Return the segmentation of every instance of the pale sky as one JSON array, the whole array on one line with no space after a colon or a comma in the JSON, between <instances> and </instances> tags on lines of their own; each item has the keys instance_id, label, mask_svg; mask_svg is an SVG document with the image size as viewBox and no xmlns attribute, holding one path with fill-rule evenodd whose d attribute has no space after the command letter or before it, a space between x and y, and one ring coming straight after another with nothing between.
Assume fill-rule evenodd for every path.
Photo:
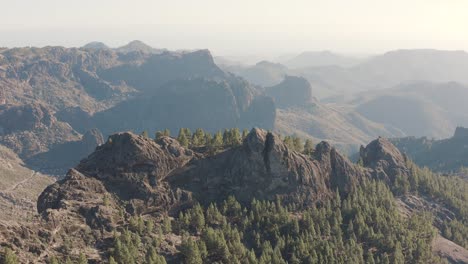
<instances>
[{"instance_id":1,"label":"pale sky","mask_svg":"<svg viewBox=\"0 0 468 264\"><path fill-rule=\"evenodd\" d=\"M402 48L429 48L453 50L468 50L468 0L283 0L134 0L130 1L116 0L0 0L0 46L43 46L48 45L81 46L91 41L101 41L111 46L119 46L135 39L141 40L155 47L173 49L184 49L207 48L219 54L289 53L310 50L330 50L343 53L373 53Z\"/></svg>"}]
</instances>

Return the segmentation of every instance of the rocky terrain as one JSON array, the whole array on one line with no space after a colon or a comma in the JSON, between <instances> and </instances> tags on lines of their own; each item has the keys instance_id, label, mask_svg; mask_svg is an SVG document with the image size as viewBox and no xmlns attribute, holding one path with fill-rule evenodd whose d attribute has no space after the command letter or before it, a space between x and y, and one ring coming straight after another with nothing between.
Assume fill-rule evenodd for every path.
<instances>
[{"instance_id":1,"label":"rocky terrain","mask_svg":"<svg viewBox=\"0 0 468 264\"><path fill-rule=\"evenodd\" d=\"M241 202L249 203L254 197L260 200L274 200L280 197L283 201L306 207L332 199L337 189L344 197L364 181L371 179L381 180L389 184L394 183L397 177L409 177L408 160L387 140L381 137L361 149L362 167L352 163L327 142L320 142L311 157L289 149L278 136L260 129L253 129L240 146L225 149L213 155L202 149L188 149L181 146L177 140L165 136L156 141L128 132L115 134L67 174L65 178L47 187L38 198L37 208L42 220L19 226L3 224L1 228L3 239L0 244L12 246L21 258L41 262L52 256L77 255L83 252L92 263L106 259L113 231L126 225L133 216L142 216L158 223L165 215L176 216L179 211L198 202L205 204L221 201L232 194ZM164 239L165 249L161 249L169 261L177 252L177 237L169 234ZM12 242L15 234L21 234L21 242ZM447 250L437 248L446 254Z\"/></svg>"}]
</instances>

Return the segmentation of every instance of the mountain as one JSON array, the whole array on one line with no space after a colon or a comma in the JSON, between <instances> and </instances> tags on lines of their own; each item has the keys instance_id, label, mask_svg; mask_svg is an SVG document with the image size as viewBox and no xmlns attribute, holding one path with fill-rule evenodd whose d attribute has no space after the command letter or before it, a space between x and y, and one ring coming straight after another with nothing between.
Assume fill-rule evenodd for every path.
<instances>
[{"instance_id":1,"label":"mountain","mask_svg":"<svg viewBox=\"0 0 468 264\"><path fill-rule=\"evenodd\" d=\"M277 230L281 240L285 235L298 233L290 238L294 242L312 230L306 219L318 221L311 236L318 238L323 231L334 237L340 234L344 243L341 255L370 258L365 253L368 247L375 251L376 258L399 253L398 249L387 248L391 240L389 230L397 230L410 237L422 236L414 250L415 254L401 253L404 261L423 259L440 261L436 253L452 261L462 261L468 257L466 250L445 239L439 238L433 253L431 244L435 236L429 220L417 212L418 206L409 207L416 197L423 202L434 201L408 194L398 196L401 205L396 204L389 186L395 194L405 189L399 184L414 177L434 177L429 174L421 174L387 139L379 138L361 149L362 166L353 164L328 143L322 142L317 145L312 155L306 155L289 149L277 135L254 128L239 145L223 148L213 152L198 148L190 149L182 147L175 139L164 137L154 140L127 132L113 135L78 165L62 180L47 187L39 197L37 205L42 220L25 224L21 227L0 224L3 243L11 247L21 259L43 262L52 258L65 259L69 257L76 260L84 258L91 262L107 261L110 257L118 261L154 259L164 258L170 263L176 263L196 257L210 262L230 256L237 259L246 257L244 248L251 243L259 253L251 252L249 259L265 258L266 250L254 242L256 237L265 243L271 234L267 227ZM193 237L206 245L207 254L199 256L187 253ZM458 206L455 202L452 207L439 212L437 206L432 207L439 214L437 219L444 219L448 215L459 219ZM369 220L375 224L375 242L356 230L370 226ZM314 242L307 242L304 246L318 249L314 260L327 256ZM347 248L364 238L369 244L359 250ZM416 246L416 242L411 238L396 241L406 246ZM300 259L308 257L287 246L285 250L292 250ZM459 250L456 254L445 246L450 242ZM400 216L399 206L406 209L409 216ZM291 259L289 254L277 253L279 259ZM11 243L18 234L22 243ZM343 221L343 229L332 221ZM385 217L377 218L371 216L376 213ZM421 188L429 188L421 181ZM347 227L352 222L356 229ZM454 184L449 178L445 184ZM334 239L324 238L330 244ZM360 223L358 217L366 217ZM444 203L444 198L435 204ZM184 232L192 237L187 239ZM229 233L222 235L223 229ZM230 243L237 243L235 248Z\"/></svg>"},{"instance_id":2,"label":"mountain","mask_svg":"<svg viewBox=\"0 0 468 264\"><path fill-rule=\"evenodd\" d=\"M385 123L401 130L407 135L441 138L448 137L458 125L468 125L468 115L464 113L468 110L462 99L468 95L468 86L453 82L445 83L413 82L398 85L394 88L372 93L362 93L356 98L349 101L350 104L355 106L356 111L372 121Z\"/></svg>"},{"instance_id":3,"label":"mountain","mask_svg":"<svg viewBox=\"0 0 468 264\"><path fill-rule=\"evenodd\" d=\"M388 52L384 54L371 57L357 64L350 67L345 67L336 65L320 66L311 66L298 69L295 69L295 75L303 76L321 91L320 98L338 96L349 95L358 92L378 90L390 88L406 82L423 81L438 83L451 82L456 82L464 84L468 83L465 70L468 65L468 53L461 51L427 50L413 49L415 50L397 50Z\"/></svg>"},{"instance_id":4,"label":"mountain","mask_svg":"<svg viewBox=\"0 0 468 264\"><path fill-rule=\"evenodd\" d=\"M150 46L138 40L133 40L135 41L132 41L127 44L116 49L118 52L125 53L135 52L152 53L160 53L164 51L153 48Z\"/></svg>"},{"instance_id":5,"label":"mountain","mask_svg":"<svg viewBox=\"0 0 468 264\"><path fill-rule=\"evenodd\" d=\"M48 174L54 171L61 171L71 166L90 151L80 151L79 143L65 143L79 141L83 134L92 129L99 128L106 136L121 130L144 130L149 128L152 134L159 129L169 128L175 132L181 127L189 127L195 129L195 124L202 125L211 130L237 126L244 127L260 126L269 129L273 128L275 117L275 107L271 99L264 96L247 82L222 70L215 64L209 50L200 50L191 52L149 51L150 47L139 41L134 41L125 46L117 49L91 48L99 45L95 44L80 49L57 47L5 49L0 54L0 142L12 149L36 169L46 169ZM63 155L57 153L68 153L70 157L54 158ZM72 146L79 148L71 152ZM168 115L168 109L172 114Z\"/></svg>"},{"instance_id":6,"label":"mountain","mask_svg":"<svg viewBox=\"0 0 468 264\"><path fill-rule=\"evenodd\" d=\"M122 100L130 93L135 92L135 90L122 83L111 83L99 77L97 73L98 69L109 67L120 63L117 55L114 51L105 49L83 49L56 47L47 47L43 48L18 48L3 50L0 54L0 86L3 91L6 102L12 104L21 104L38 103L49 106L55 111L70 107L79 106L90 113L104 109L118 101Z\"/></svg>"},{"instance_id":7,"label":"mountain","mask_svg":"<svg viewBox=\"0 0 468 264\"><path fill-rule=\"evenodd\" d=\"M49 150L54 145L78 139L79 135L69 124L58 121L53 114L53 112L49 107L35 103L24 105L0 105L0 143L13 150L22 158L28 158L39 153Z\"/></svg>"},{"instance_id":8,"label":"mountain","mask_svg":"<svg viewBox=\"0 0 468 264\"><path fill-rule=\"evenodd\" d=\"M302 106L317 102L317 100L312 97L312 87L306 79L298 77L292 76L285 76L284 80L280 83L274 86L266 88L266 94L274 99L276 104L280 108L287 108L293 106Z\"/></svg>"},{"instance_id":9,"label":"mountain","mask_svg":"<svg viewBox=\"0 0 468 264\"><path fill-rule=\"evenodd\" d=\"M356 65L361 61L359 59L342 55L337 54L329 51L320 51L316 52L312 51L306 51L281 63L285 65L289 68L294 69L325 66L331 66L350 67Z\"/></svg>"},{"instance_id":10,"label":"mountain","mask_svg":"<svg viewBox=\"0 0 468 264\"><path fill-rule=\"evenodd\" d=\"M438 140L430 139L426 137L420 138L413 137L397 138L391 140L393 144L410 157L414 162L420 166L428 167L432 170L442 172L453 172L464 173L463 168L468 166L468 129L461 127L457 127L453 136L446 139Z\"/></svg>"},{"instance_id":11,"label":"mountain","mask_svg":"<svg viewBox=\"0 0 468 264\"><path fill-rule=\"evenodd\" d=\"M233 73L237 75L242 77L253 84L265 87L272 86L280 83L284 78L290 71L287 67L283 65L278 63L274 63L267 61L261 61L252 66L232 65L227 65L221 66L225 70Z\"/></svg>"},{"instance_id":12,"label":"mountain","mask_svg":"<svg viewBox=\"0 0 468 264\"><path fill-rule=\"evenodd\" d=\"M402 82L408 81L423 80L431 82L448 82L453 81L463 83L468 83L468 78L465 70L468 65L468 53L461 51L445 51L443 50L418 49L414 50L395 50L373 58L352 68L352 72L361 76L367 75L369 79L364 81L370 83L380 83L379 87L384 88L396 85Z\"/></svg>"},{"instance_id":13,"label":"mountain","mask_svg":"<svg viewBox=\"0 0 468 264\"><path fill-rule=\"evenodd\" d=\"M101 42L94 41L96 42L91 42L86 44L81 48L85 49L98 50L102 50L111 49L105 43Z\"/></svg>"},{"instance_id":14,"label":"mountain","mask_svg":"<svg viewBox=\"0 0 468 264\"><path fill-rule=\"evenodd\" d=\"M277 107L276 115L275 130L282 134L288 135L295 134L305 138L312 138L317 141L322 140L329 140L346 152L350 153L356 151L360 145L368 142L374 138L380 136L393 137L405 135L400 131L392 126L384 126L378 122L367 119L356 111L351 108L342 107L331 104L325 104L316 99L312 94L314 89L308 81L302 77L286 76L284 80L279 84L275 86L265 88L265 93L273 98Z\"/></svg>"}]
</instances>

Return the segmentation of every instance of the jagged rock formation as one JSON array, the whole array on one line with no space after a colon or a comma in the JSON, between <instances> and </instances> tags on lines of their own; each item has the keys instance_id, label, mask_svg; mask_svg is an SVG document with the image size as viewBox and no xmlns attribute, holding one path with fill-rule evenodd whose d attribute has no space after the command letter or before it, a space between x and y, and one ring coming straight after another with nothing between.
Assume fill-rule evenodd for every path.
<instances>
[{"instance_id":1,"label":"jagged rock formation","mask_svg":"<svg viewBox=\"0 0 468 264\"><path fill-rule=\"evenodd\" d=\"M409 171L407 167L407 158L388 140L384 138L378 138L365 147L365 148L361 146L360 152L360 156L362 160L364 166L374 169L376 174L378 178L386 180L389 183L394 183L396 176L402 176L406 177L409 175Z\"/></svg>"},{"instance_id":2,"label":"jagged rock formation","mask_svg":"<svg viewBox=\"0 0 468 264\"><path fill-rule=\"evenodd\" d=\"M70 192L68 182L77 180L84 181L88 178L93 182L99 181L105 189L121 201L126 201L128 213L146 213L158 211L173 211L187 203L195 201L206 203L220 200L234 194L240 201L248 202L253 198L274 200L278 195L285 200L309 204L322 201L338 190L344 195L363 179L376 176L381 168L390 178L394 178L399 170L392 167L400 164L390 160L400 161L402 154L382 144L381 139L367 147L365 161L374 168L361 168L351 162L340 154L326 142L319 143L312 158L288 149L276 135L259 129L253 129L246 138L241 146L228 149L213 156L183 148L172 138L164 137L157 142L131 133L122 133L111 136L108 141L70 172L67 178L44 191L38 202L38 208L41 213L60 208L68 209L66 196L74 200L73 196L62 195L62 192ZM378 155L376 162L369 163L371 153Z\"/></svg>"},{"instance_id":3,"label":"jagged rock formation","mask_svg":"<svg viewBox=\"0 0 468 264\"><path fill-rule=\"evenodd\" d=\"M285 199L306 204L322 200L331 195L337 189L344 193L370 173L358 168L325 142L319 144L314 158L289 150L276 135L254 128L241 146L230 149L211 157L182 148L176 140L167 137L155 142L149 139L129 133L122 133L111 136L108 141L77 166L76 170L87 177L100 180L107 190L123 200L131 201L132 209L141 213L163 208L167 210L180 203L189 202L193 199L207 203L220 200L234 194L239 200L247 202L254 198L273 200L278 195ZM41 212L56 208L63 196L58 192L50 193L47 189L39 200L38 207ZM64 188L62 183L57 183L58 188Z\"/></svg>"}]
</instances>

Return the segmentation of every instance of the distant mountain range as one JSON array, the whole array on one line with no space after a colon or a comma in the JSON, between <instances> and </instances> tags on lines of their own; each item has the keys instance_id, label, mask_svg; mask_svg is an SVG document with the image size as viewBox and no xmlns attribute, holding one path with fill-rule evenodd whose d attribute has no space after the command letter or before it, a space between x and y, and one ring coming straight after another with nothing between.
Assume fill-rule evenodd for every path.
<instances>
[{"instance_id":1,"label":"distant mountain range","mask_svg":"<svg viewBox=\"0 0 468 264\"><path fill-rule=\"evenodd\" d=\"M364 91L385 89L410 81L447 82L458 82L464 84L468 84L467 70L468 66L468 54L464 51L449 51L424 49L416 50L397 50L364 59L354 59L329 52L306 52L297 56L294 60L300 60L298 64L288 64L288 60L281 60L281 66L272 64L265 70L266 63L261 63L263 67L253 66L238 66L234 72L260 85L265 82L270 82L286 74L301 76L307 79L314 87L316 96L320 98L347 95ZM269 77L265 72L270 72L274 69L274 78L267 78L262 81L262 76Z\"/></svg>"},{"instance_id":2,"label":"distant mountain range","mask_svg":"<svg viewBox=\"0 0 468 264\"><path fill-rule=\"evenodd\" d=\"M7 104L0 105L0 143L15 151L18 155L36 169L46 168L50 171L64 171L69 165L79 161L79 156L50 164L43 161L62 152L59 147L80 146L69 142L79 142L88 131L96 128L106 136L119 131L148 131L151 135L157 130L168 128L175 134L182 126L194 130L199 126L211 132L228 127L250 128L259 127L290 135L294 134L316 140L328 140L349 153L378 136L394 137L413 136L446 137L459 125L468 125L464 100L468 92L461 82L466 81L463 68L467 60L466 53L424 50L407 50L391 52L362 61L341 57L330 52L304 53L289 61L306 68L289 69L286 65L264 61L250 67L231 65L219 67L208 50L186 51L175 52L153 48L140 41L134 41L122 47L112 49L102 43L94 42L79 48L52 47L3 49L0 53L0 93ZM319 100L324 91L341 95ZM374 90L348 95L339 91L359 91L372 88ZM434 81L452 80L460 82L438 83ZM420 78L429 79L423 82L407 80ZM85 148L87 153L95 147L88 144ZM388 88L392 84L399 85Z\"/></svg>"}]
</instances>

